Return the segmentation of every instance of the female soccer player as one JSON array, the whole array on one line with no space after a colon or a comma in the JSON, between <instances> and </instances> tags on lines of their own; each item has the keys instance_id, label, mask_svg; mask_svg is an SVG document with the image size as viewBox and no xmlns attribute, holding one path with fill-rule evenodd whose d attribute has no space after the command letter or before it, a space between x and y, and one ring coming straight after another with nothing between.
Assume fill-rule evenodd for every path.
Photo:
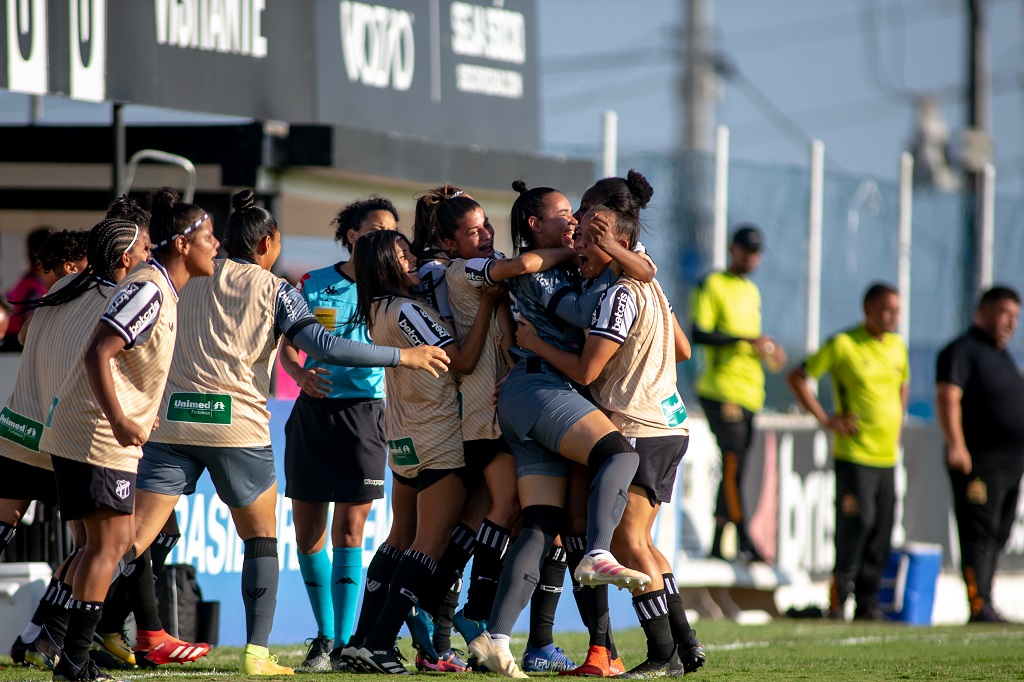
<instances>
[{"instance_id":1,"label":"female soccer player","mask_svg":"<svg viewBox=\"0 0 1024 682\"><path fill-rule=\"evenodd\" d=\"M392 532L385 544L398 550L406 549L385 584L390 585L383 606L364 601L362 615L377 620L353 656L367 670L391 674L407 674L393 651L396 636L409 610L425 596L461 512L465 498L464 461L456 380L451 373L439 381L397 369L387 370L388 397L385 426L390 448L389 465L396 481L393 490L394 518ZM443 348L451 358L451 368L456 372L470 372L478 361L487 336L497 290L482 298L479 314L461 346L436 310L412 298L412 288L419 283L415 258L404 235L378 232L361 237L357 249L360 254L356 267L359 290L359 311L355 322L366 322L376 342L413 347L428 345Z\"/></svg>"},{"instance_id":2,"label":"female soccer player","mask_svg":"<svg viewBox=\"0 0 1024 682\"><path fill-rule=\"evenodd\" d=\"M83 519L86 531L85 547L73 564L71 616L61 656L54 670L54 679L105 679L90 661L88 652L115 567L132 544L135 478L142 447L154 425L175 342L178 292L192 277L211 275L217 246L208 214L197 206L180 203L174 191L164 187L151 193L153 212L149 230L154 243L151 261L134 269L118 286L89 341L80 362L76 363L52 398L39 449L51 454L62 513L67 520ZM80 335L82 328L96 323L94 318L83 313L62 335L65 340Z\"/></svg>"},{"instance_id":3,"label":"female soccer player","mask_svg":"<svg viewBox=\"0 0 1024 682\"><path fill-rule=\"evenodd\" d=\"M523 530L506 559L488 629L470 643L470 650L488 669L509 677L524 677L509 650L509 632L519 614L529 600L545 553L561 530L569 462L587 463L594 475L588 506L588 550L574 573L582 584L615 584L621 587L643 586L650 582L649 576L620 565L610 553L611 538L627 501L627 489L638 465L638 455L608 419L594 405L577 393L556 369L531 352L517 347L513 352L519 359L501 390L497 409L502 431L511 446L516 459L519 494L523 510ZM518 277L508 282L520 315L533 319L544 338L562 349L577 352L582 345L581 327L587 325L602 295L612 281L612 274L594 281L588 290L582 293L577 269L563 265L538 274ZM572 245L577 222L567 198L552 188L527 189L521 180L512 185L520 194L511 211L512 243L517 250Z\"/></svg>"},{"instance_id":4,"label":"female soccer player","mask_svg":"<svg viewBox=\"0 0 1024 682\"><path fill-rule=\"evenodd\" d=\"M676 389L675 363L689 358L690 346L657 282L643 283L623 274L602 300L581 355L563 352L542 340L528 321L523 321L517 337L519 345L538 354L580 385L590 385L593 398L637 449L642 462L630 487L627 508L613 538L613 549L627 564L652 575L652 584L634 591L634 606L648 639L648 659L625 675L638 679L678 672L693 672L704 664L704 651L686 619L668 562L656 548L649 532L661 503L670 501L677 468L688 444L688 430L683 423L687 414ZM600 181L583 196L588 209L575 242L583 277L594 278L609 268L620 273L608 252L634 248L640 229L639 211L650 197L651 188L641 174L631 171L626 179L610 178Z\"/></svg>"},{"instance_id":5,"label":"female soccer player","mask_svg":"<svg viewBox=\"0 0 1024 682\"><path fill-rule=\"evenodd\" d=\"M444 368L444 352L438 349L397 349L334 338L318 323L293 286L269 272L280 252L281 239L275 218L255 204L252 190L242 190L232 198L234 209L225 231L226 258L217 260L212 277L194 282L184 292L179 318L180 334L160 408L161 425L147 444L140 469L137 514L138 549L143 549L156 536L181 494L193 492L199 476L208 469L220 497L228 506L245 549L241 585L246 614L247 642L241 666L250 675L288 674L292 670L278 665L267 648L275 608L278 579L276 477L266 404L274 358L281 335L321 362L369 366L394 365L429 371L433 375Z\"/></svg>"},{"instance_id":6,"label":"female soccer player","mask_svg":"<svg viewBox=\"0 0 1024 682\"><path fill-rule=\"evenodd\" d=\"M473 570L466 607L454 616L455 625L470 642L486 627L502 565L501 560L512 527L518 522L520 512L513 459L498 427L494 398L497 388L509 372L502 346L514 342L514 324L506 304L499 305L489 327L490 339L474 371L461 377L460 390L464 415L462 425L466 463L474 482L482 476L487 487L478 487L473 497L484 503L469 501L448 551L464 545L459 539L465 535L472 542ZM427 192L417 203L416 244L431 244L434 257L420 268L421 281L433 283L427 288L441 309L450 310L458 338L463 341L476 317L484 285L493 285L513 277L547 270L575 256L571 250L563 247L530 251L508 259L493 249L494 231L481 205L456 186L446 185ZM575 665L554 645L534 655L548 656L548 668L563 669ZM457 660L445 652L450 648L450 639L436 651L444 661ZM553 587L560 590L564 574L564 566ZM464 551L459 574L471 552ZM437 632L444 630L439 622Z\"/></svg>"}]
</instances>

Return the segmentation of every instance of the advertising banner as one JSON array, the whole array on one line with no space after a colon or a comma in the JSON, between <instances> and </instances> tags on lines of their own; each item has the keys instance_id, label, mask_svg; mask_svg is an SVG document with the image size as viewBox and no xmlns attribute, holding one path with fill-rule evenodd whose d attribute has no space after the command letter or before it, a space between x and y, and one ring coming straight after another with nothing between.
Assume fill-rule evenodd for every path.
<instances>
[{"instance_id":1,"label":"advertising banner","mask_svg":"<svg viewBox=\"0 0 1024 682\"><path fill-rule=\"evenodd\" d=\"M533 0L508 0L498 3L470 0L79 0L4 0L0 20L0 88L28 94L58 94L93 102L114 101L181 110L301 123L339 124L354 128L506 150L538 151L540 146L536 15Z\"/></svg>"}]
</instances>

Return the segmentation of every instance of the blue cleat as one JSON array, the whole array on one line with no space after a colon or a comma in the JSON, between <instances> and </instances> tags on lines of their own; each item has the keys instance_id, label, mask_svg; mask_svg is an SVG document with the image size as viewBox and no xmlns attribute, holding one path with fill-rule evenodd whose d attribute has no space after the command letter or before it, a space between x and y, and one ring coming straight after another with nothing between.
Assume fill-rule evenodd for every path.
<instances>
[{"instance_id":1,"label":"blue cleat","mask_svg":"<svg viewBox=\"0 0 1024 682\"><path fill-rule=\"evenodd\" d=\"M433 663L438 661L439 656L433 645L434 624L431 616L417 606L413 606L406 618L406 624L409 629L413 646L422 657Z\"/></svg>"},{"instance_id":2,"label":"blue cleat","mask_svg":"<svg viewBox=\"0 0 1024 682\"><path fill-rule=\"evenodd\" d=\"M467 643L471 642L476 639L486 631L488 623L485 619L477 620L473 620L466 618L462 608L452 616L452 621L455 628L463 637Z\"/></svg>"},{"instance_id":3,"label":"blue cleat","mask_svg":"<svg viewBox=\"0 0 1024 682\"><path fill-rule=\"evenodd\" d=\"M533 647L528 644L523 656L521 669L525 672L558 672L572 670L577 667L576 663L567 657L563 650L552 643L540 648Z\"/></svg>"}]
</instances>

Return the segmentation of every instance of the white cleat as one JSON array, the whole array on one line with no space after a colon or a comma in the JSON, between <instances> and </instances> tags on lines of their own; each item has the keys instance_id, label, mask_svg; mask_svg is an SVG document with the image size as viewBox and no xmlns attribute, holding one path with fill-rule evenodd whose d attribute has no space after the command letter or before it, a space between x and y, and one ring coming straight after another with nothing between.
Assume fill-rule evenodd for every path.
<instances>
[{"instance_id":1,"label":"white cleat","mask_svg":"<svg viewBox=\"0 0 1024 682\"><path fill-rule=\"evenodd\" d=\"M484 631L481 635L468 644L470 651L478 660L479 664L483 666L490 671L508 678L523 679L528 679L527 675L521 671L510 651L496 644L488 632Z\"/></svg>"},{"instance_id":2,"label":"white cleat","mask_svg":"<svg viewBox=\"0 0 1024 682\"><path fill-rule=\"evenodd\" d=\"M651 578L646 574L623 566L608 552L598 552L595 557L590 554L584 556L574 573L574 578L583 586L613 585L621 589L633 590L645 587L651 583Z\"/></svg>"}]
</instances>

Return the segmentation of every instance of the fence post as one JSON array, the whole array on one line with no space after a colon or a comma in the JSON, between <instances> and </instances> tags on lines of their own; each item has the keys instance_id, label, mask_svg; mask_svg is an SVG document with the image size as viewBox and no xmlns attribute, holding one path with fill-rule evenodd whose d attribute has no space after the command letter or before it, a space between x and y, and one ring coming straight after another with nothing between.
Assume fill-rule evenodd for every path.
<instances>
[{"instance_id":1,"label":"fence post","mask_svg":"<svg viewBox=\"0 0 1024 682\"><path fill-rule=\"evenodd\" d=\"M905 152L901 154L900 165L899 206L898 280L897 284L901 305L901 310L898 330L908 347L910 343L911 277L912 215L913 188L912 183L914 161L911 153Z\"/></svg>"},{"instance_id":2,"label":"fence post","mask_svg":"<svg viewBox=\"0 0 1024 682\"><path fill-rule=\"evenodd\" d=\"M618 117L615 111L608 110L603 113L602 160L602 178L613 177L617 175L617 133Z\"/></svg>"},{"instance_id":3,"label":"fence post","mask_svg":"<svg viewBox=\"0 0 1024 682\"><path fill-rule=\"evenodd\" d=\"M715 165L713 250L712 257L714 271L724 271L727 264L727 237L728 177L729 155L729 129L724 126L718 126L716 130Z\"/></svg>"},{"instance_id":4,"label":"fence post","mask_svg":"<svg viewBox=\"0 0 1024 682\"><path fill-rule=\"evenodd\" d=\"M808 257L808 278L807 321L805 343L805 350L809 355L818 349L820 340L822 257L823 187L824 161L824 144L819 140L813 140L811 147Z\"/></svg>"},{"instance_id":5,"label":"fence post","mask_svg":"<svg viewBox=\"0 0 1024 682\"><path fill-rule=\"evenodd\" d=\"M980 224L978 253L979 263L979 280L977 284L976 298L982 292L991 287L994 279L994 213L995 191L995 169L993 163L986 163L982 175L982 190L978 216L978 224Z\"/></svg>"}]
</instances>

